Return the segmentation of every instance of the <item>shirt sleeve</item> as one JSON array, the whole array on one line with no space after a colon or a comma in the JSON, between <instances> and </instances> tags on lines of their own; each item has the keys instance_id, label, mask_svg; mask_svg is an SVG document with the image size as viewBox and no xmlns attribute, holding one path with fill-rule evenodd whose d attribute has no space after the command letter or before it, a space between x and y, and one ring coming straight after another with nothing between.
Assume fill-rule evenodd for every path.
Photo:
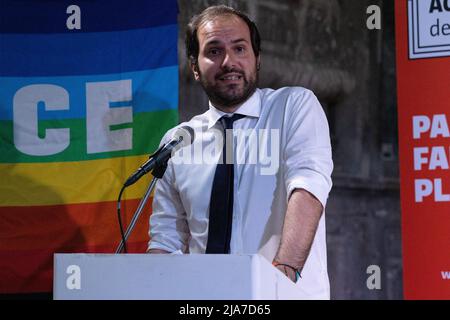
<instances>
[{"instance_id":1,"label":"shirt sleeve","mask_svg":"<svg viewBox=\"0 0 450 320\"><path fill-rule=\"evenodd\" d=\"M149 232L150 238L148 249L160 249L172 252L179 251L186 252L188 239L190 234L186 218L186 214L183 206L175 182L173 163L169 160L167 169L163 177L156 184L152 208L152 213L150 217L150 228Z\"/></svg>"},{"instance_id":2,"label":"shirt sleeve","mask_svg":"<svg viewBox=\"0 0 450 320\"><path fill-rule=\"evenodd\" d=\"M310 90L306 90L299 94L295 93L291 101L286 114L287 131L286 136L286 146L284 150L284 175L287 193L287 201L293 191L298 188L305 189L316 197L320 201L324 208L330 191L332 186L331 175L333 167L328 123L323 109L315 95Z\"/></svg>"}]
</instances>

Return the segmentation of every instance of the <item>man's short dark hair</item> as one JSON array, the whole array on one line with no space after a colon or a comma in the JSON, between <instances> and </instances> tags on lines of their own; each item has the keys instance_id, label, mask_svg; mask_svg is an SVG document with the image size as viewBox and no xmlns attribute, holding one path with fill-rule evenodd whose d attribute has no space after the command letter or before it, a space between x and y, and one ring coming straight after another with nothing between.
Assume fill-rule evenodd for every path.
<instances>
[{"instance_id":1,"label":"man's short dark hair","mask_svg":"<svg viewBox=\"0 0 450 320\"><path fill-rule=\"evenodd\" d=\"M242 19L246 23L249 28L252 47L256 57L258 57L260 53L260 35L256 25L245 13L230 7L223 5L209 7L199 14L194 16L193 16L186 29L186 52L188 60L193 64L197 64L199 52L199 44L197 32L200 25L217 17L227 15L234 15Z\"/></svg>"}]
</instances>

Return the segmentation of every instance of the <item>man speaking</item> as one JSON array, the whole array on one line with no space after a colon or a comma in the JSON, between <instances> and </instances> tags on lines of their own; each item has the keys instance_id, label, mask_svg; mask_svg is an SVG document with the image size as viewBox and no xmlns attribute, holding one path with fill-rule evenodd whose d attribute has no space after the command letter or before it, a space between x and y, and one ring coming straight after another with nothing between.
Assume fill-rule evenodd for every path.
<instances>
[{"instance_id":1,"label":"man speaking","mask_svg":"<svg viewBox=\"0 0 450 320\"><path fill-rule=\"evenodd\" d=\"M169 162L165 174L156 187L150 224L149 253L200 253L261 254L296 284L306 297L316 299L328 299L330 295L327 268L325 222L324 210L331 185L332 160L328 124L320 103L310 90L299 87L287 87L276 90L257 88L258 72L261 66L259 33L257 27L245 14L227 6L212 6L193 17L188 25L186 35L186 51L195 80L200 83L209 99L209 110L180 125L194 128L196 140L183 154L192 153L191 161L180 162L173 158ZM175 128L166 134L161 142L166 142ZM200 153L202 161L196 161Z\"/></svg>"}]
</instances>

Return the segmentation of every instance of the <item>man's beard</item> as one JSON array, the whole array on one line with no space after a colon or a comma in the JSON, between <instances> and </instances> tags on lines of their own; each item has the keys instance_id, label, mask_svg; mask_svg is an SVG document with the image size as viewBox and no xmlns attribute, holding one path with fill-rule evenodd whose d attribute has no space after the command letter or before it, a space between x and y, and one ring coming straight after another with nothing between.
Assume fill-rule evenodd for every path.
<instances>
[{"instance_id":1,"label":"man's beard","mask_svg":"<svg viewBox=\"0 0 450 320\"><path fill-rule=\"evenodd\" d=\"M234 69L222 73L222 74L216 77L216 82L221 80L217 80L225 74L233 72L241 75L244 83L242 89L232 89L228 88L224 90L217 85L213 85L210 83L200 74L200 81L203 88L209 99L214 106L223 107L234 107L244 102L253 94L256 89L258 80L258 71L254 71L254 77L247 78L243 72Z\"/></svg>"}]
</instances>

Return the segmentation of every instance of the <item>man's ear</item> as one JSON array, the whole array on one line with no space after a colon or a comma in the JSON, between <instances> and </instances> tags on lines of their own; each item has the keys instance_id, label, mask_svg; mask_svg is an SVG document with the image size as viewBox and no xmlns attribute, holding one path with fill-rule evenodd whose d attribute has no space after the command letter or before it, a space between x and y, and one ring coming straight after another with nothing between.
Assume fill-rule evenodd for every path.
<instances>
[{"instance_id":1,"label":"man's ear","mask_svg":"<svg viewBox=\"0 0 450 320\"><path fill-rule=\"evenodd\" d=\"M198 81L200 80L200 75L198 67L198 63L195 63L191 62L191 69L193 73L195 80Z\"/></svg>"},{"instance_id":2,"label":"man's ear","mask_svg":"<svg viewBox=\"0 0 450 320\"><path fill-rule=\"evenodd\" d=\"M260 60L261 55L258 55L257 59L256 60L256 67L258 71L260 70L261 62L261 58Z\"/></svg>"}]
</instances>

